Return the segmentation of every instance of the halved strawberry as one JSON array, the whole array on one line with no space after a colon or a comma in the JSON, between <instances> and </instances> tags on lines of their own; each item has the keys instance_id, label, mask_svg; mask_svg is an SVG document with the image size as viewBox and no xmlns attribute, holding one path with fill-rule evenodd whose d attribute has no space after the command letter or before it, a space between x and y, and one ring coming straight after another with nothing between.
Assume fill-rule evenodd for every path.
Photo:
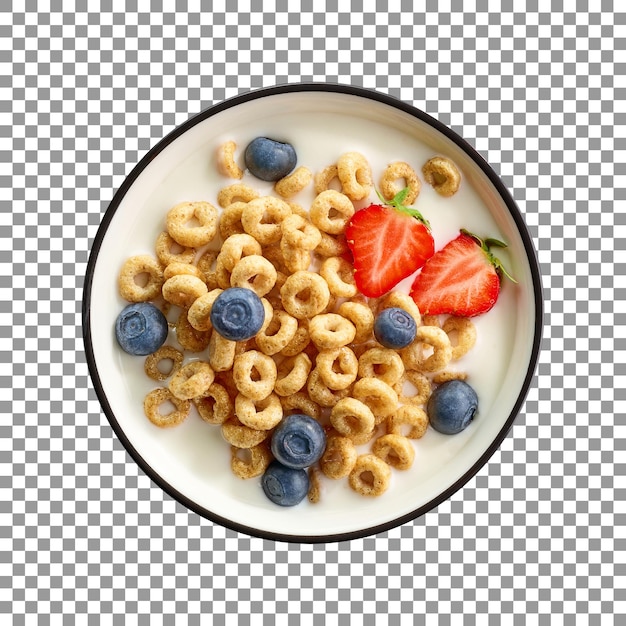
<instances>
[{"instance_id":1,"label":"halved strawberry","mask_svg":"<svg viewBox=\"0 0 626 626\"><path fill-rule=\"evenodd\" d=\"M353 254L356 285L362 294L369 297L379 297L388 292L403 279L409 276L422 266L434 253L434 243L428 223L418 211L402 204L409 190L405 188L389 201L379 196L384 204L373 204L356 212L352 217L346 229L347 244Z\"/></svg>"},{"instance_id":2,"label":"halved strawberry","mask_svg":"<svg viewBox=\"0 0 626 626\"><path fill-rule=\"evenodd\" d=\"M490 251L490 246L506 247L505 243L492 239L483 240L462 228L461 234L433 255L425 264L413 283L410 294L422 313L426 315L448 314L464 317L472 317L489 311L496 303L500 290L500 273L504 274L512 280L499 261Z\"/></svg>"}]
</instances>

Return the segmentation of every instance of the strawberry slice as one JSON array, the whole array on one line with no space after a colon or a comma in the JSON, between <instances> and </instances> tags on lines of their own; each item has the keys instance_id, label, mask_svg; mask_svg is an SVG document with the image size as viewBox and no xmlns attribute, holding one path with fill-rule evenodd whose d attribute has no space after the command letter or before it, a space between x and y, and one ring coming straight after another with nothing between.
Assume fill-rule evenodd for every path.
<instances>
[{"instance_id":1,"label":"strawberry slice","mask_svg":"<svg viewBox=\"0 0 626 626\"><path fill-rule=\"evenodd\" d=\"M393 199L388 201L378 194L383 204L373 204L356 212L352 217L346 229L346 237L348 246L353 255L356 285L360 292L367 297L379 297L388 292L403 279L411 275L425 263L434 253L434 243L428 223L418 210L404 206L403 203L409 191L408 187L398 193Z\"/></svg>"},{"instance_id":2,"label":"strawberry slice","mask_svg":"<svg viewBox=\"0 0 626 626\"><path fill-rule=\"evenodd\" d=\"M410 294L423 314L429 315L448 314L464 317L477 316L490 310L497 301L501 284L500 275L503 274L515 282L489 250L491 246L506 247L505 243L492 239L483 240L462 228L461 234L432 256L425 264L413 283Z\"/></svg>"}]
</instances>

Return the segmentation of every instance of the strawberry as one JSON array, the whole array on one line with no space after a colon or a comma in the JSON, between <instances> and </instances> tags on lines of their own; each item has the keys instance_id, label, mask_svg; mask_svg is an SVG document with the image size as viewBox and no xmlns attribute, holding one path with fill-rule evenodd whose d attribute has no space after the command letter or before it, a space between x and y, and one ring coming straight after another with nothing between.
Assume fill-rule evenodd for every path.
<instances>
[{"instance_id":1,"label":"strawberry","mask_svg":"<svg viewBox=\"0 0 626 626\"><path fill-rule=\"evenodd\" d=\"M472 317L489 311L496 303L501 287L500 275L503 274L515 282L490 251L490 246L506 247L506 243L493 239L481 239L462 228L460 235L434 254L425 264L413 283L410 294L423 314L431 315L448 314L464 317Z\"/></svg>"},{"instance_id":2,"label":"strawberry","mask_svg":"<svg viewBox=\"0 0 626 626\"><path fill-rule=\"evenodd\" d=\"M384 295L403 279L409 276L422 266L434 253L434 243L428 223L418 211L402 204L409 191L408 187L398 193L393 199L388 201L378 194L383 204L373 204L358 211L353 215L346 229L347 244L353 255L356 285L362 294L368 297L378 297Z\"/></svg>"}]
</instances>

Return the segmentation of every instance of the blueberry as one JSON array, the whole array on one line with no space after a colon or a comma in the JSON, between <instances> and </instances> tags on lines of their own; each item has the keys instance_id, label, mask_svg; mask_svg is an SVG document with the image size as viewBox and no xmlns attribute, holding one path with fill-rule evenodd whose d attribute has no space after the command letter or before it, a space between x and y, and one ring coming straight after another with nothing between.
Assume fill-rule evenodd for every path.
<instances>
[{"instance_id":1,"label":"blueberry","mask_svg":"<svg viewBox=\"0 0 626 626\"><path fill-rule=\"evenodd\" d=\"M262 477L261 482L264 493L272 502L281 506L294 506L301 502L307 494L309 489L309 478L306 470L287 467L275 460L270 463Z\"/></svg>"},{"instance_id":2,"label":"blueberry","mask_svg":"<svg viewBox=\"0 0 626 626\"><path fill-rule=\"evenodd\" d=\"M473 419L478 408L478 396L472 387L464 381L458 380L450 380L438 386L430 396L427 406L427 411L430 423L436 430L444 434L456 434L465 429Z\"/></svg>"},{"instance_id":3,"label":"blueberry","mask_svg":"<svg viewBox=\"0 0 626 626\"><path fill-rule=\"evenodd\" d=\"M210 317L213 328L223 337L232 341L245 341L255 336L262 327L265 317L265 310L261 300L252 290L239 287L233 287L225 290L216 298L212 306Z\"/></svg>"},{"instance_id":4,"label":"blueberry","mask_svg":"<svg viewBox=\"0 0 626 626\"><path fill-rule=\"evenodd\" d=\"M245 164L248 169L255 177L265 181L277 181L289 174L295 167L297 160L297 155L292 145L288 143L284 143L263 137L258 137L248 144L244 156Z\"/></svg>"},{"instance_id":5,"label":"blueberry","mask_svg":"<svg viewBox=\"0 0 626 626\"><path fill-rule=\"evenodd\" d=\"M394 349L401 349L411 344L415 337L417 328L414 318L408 313L402 309L393 307L382 310L377 316L374 325L374 333L377 340L380 344L387 348Z\"/></svg>"},{"instance_id":6,"label":"blueberry","mask_svg":"<svg viewBox=\"0 0 626 626\"><path fill-rule=\"evenodd\" d=\"M126 306L118 316L115 326L115 331L117 340L122 349L129 354L146 356L153 353L161 347L167 338L169 329L167 320L161 311L151 303L141 302Z\"/></svg>"},{"instance_id":7,"label":"blueberry","mask_svg":"<svg viewBox=\"0 0 626 626\"><path fill-rule=\"evenodd\" d=\"M324 452L326 444L326 438L324 430L318 421L311 417L303 414L293 414L284 418L274 431L271 442L271 449L274 457L284 465L296 469L306 468L318 461Z\"/></svg>"}]
</instances>

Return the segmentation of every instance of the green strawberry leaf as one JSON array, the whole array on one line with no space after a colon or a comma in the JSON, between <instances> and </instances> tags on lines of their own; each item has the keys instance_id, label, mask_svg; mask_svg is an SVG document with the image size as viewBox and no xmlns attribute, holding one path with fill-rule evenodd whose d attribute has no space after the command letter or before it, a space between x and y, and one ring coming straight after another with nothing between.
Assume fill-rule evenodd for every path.
<instances>
[{"instance_id":1,"label":"green strawberry leaf","mask_svg":"<svg viewBox=\"0 0 626 626\"><path fill-rule=\"evenodd\" d=\"M499 259L493 255L490 249L492 247L506 248L507 244L494 238L489 238L483 239L465 229L461 229L462 233L472 238L486 254L491 264L495 267L496 271L501 273L514 283L518 283L505 268Z\"/></svg>"},{"instance_id":2,"label":"green strawberry leaf","mask_svg":"<svg viewBox=\"0 0 626 626\"><path fill-rule=\"evenodd\" d=\"M421 212L414 208L405 206L404 203L410 191L410 187L407 186L400 191L390 200L386 199L376 188L376 192L381 202L384 204L392 207L399 211L412 217L423 223L430 230L430 225L428 221L421 213Z\"/></svg>"}]
</instances>

